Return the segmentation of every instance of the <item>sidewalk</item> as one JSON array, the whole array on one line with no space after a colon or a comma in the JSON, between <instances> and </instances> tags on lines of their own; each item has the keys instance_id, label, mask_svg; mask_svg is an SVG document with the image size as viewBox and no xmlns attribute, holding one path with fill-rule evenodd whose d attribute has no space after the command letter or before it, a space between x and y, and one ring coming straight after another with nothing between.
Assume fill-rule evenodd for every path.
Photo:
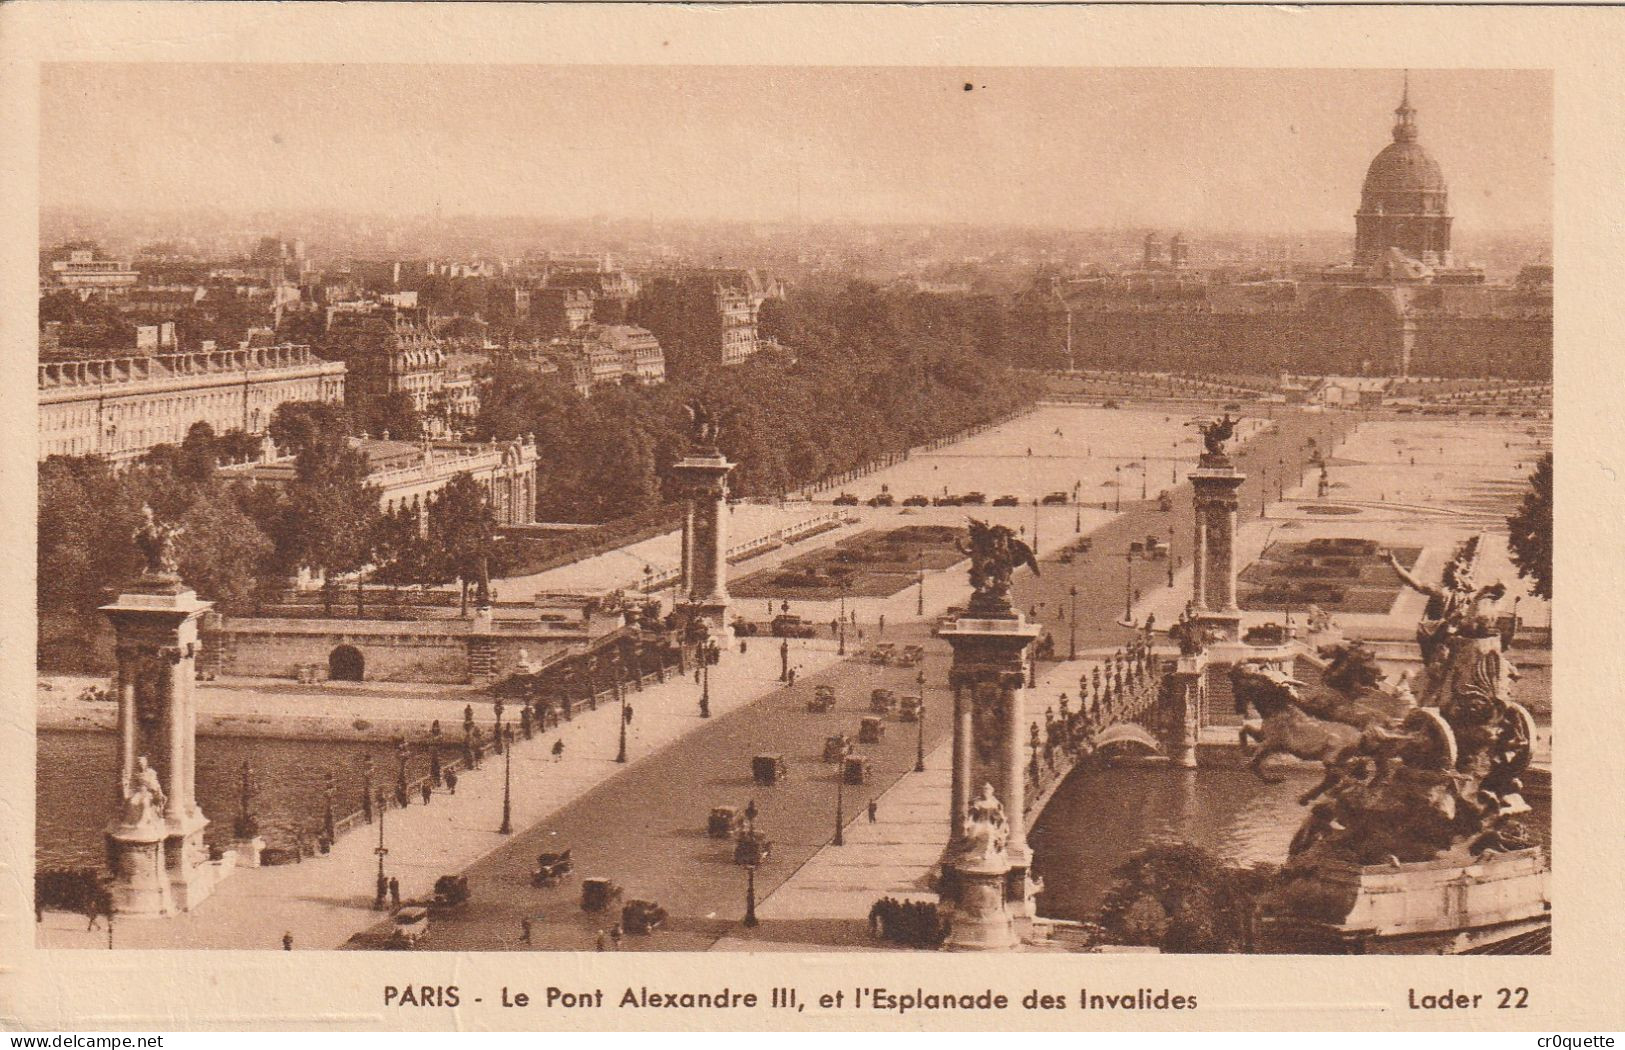
<instances>
[{"instance_id":1,"label":"sidewalk","mask_svg":"<svg viewBox=\"0 0 1625 1050\"><path fill-rule=\"evenodd\" d=\"M195 911L163 920L117 920L115 945L128 948L220 948L279 949L284 932L292 933L295 949L334 949L381 919L371 907L377 866L378 824L341 836L329 855L290 865L236 871ZM503 758L488 755L480 769L460 775L455 796L441 788L429 803L388 810L383 819L387 874L399 879L403 899L428 895L437 876L458 872L511 839L499 834L503 791ZM512 756L512 826L517 834L629 767L614 762L618 741L619 705L604 704L555 730L516 744ZM633 764L696 729L699 689L690 675L626 694L635 714L628 733L628 756ZM751 703L780 688L777 647L751 646L747 655L730 651L710 673L711 709L716 717ZM44 948L106 948L105 931L86 931L83 916L49 913L39 928L38 945ZM807 674L836 662L832 645L802 643L792 649L794 663ZM566 744L562 760L554 762L549 751L557 739ZM230 814L210 814L213 820L230 820Z\"/></svg>"}]
</instances>

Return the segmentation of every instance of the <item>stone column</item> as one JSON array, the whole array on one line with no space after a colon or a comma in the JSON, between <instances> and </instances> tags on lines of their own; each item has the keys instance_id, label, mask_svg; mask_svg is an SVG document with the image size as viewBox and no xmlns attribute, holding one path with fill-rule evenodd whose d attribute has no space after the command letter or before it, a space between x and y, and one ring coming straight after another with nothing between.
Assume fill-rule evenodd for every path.
<instances>
[{"instance_id":1,"label":"stone column","mask_svg":"<svg viewBox=\"0 0 1625 1050\"><path fill-rule=\"evenodd\" d=\"M1207 665L1206 653L1181 655L1174 669L1163 678L1161 701L1165 715L1164 743L1172 764L1180 768L1196 768L1198 764L1198 747Z\"/></svg>"},{"instance_id":2,"label":"stone column","mask_svg":"<svg viewBox=\"0 0 1625 1050\"><path fill-rule=\"evenodd\" d=\"M736 467L718 451L686 456L673 466L689 497L685 531L685 547L688 565L687 599L711 625L714 634L729 635L727 577L727 476Z\"/></svg>"},{"instance_id":3,"label":"stone column","mask_svg":"<svg viewBox=\"0 0 1625 1050\"><path fill-rule=\"evenodd\" d=\"M991 783L1004 808L1007 832L1002 880L1006 907L995 911L979 907L979 929L994 914L1011 923L1010 939L1020 938L1031 926L1035 886L1028 876L1031 858L1025 837L1026 653L1041 632L1037 626L1028 624L1019 612L1008 611L1000 615L981 614L962 617L940 634L954 650L949 680L955 696L955 733L952 835L943 865L953 869L954 900L960 903L978 878L984 881L989 872L962 867L956 859L966 847L966 815L969 799ZM1006 940L982 928L975 939L990 946ZM993 739L978 738L992 733Z\"/></svg>"},{"instance_id":4,"label":"stone column","mask_svg":"<svg viewBox=\"0 0 1625 1050\"><path fill-rule=\"evenodd\" d=\"M1239 527L1239 501L1237 493L1246 476L1236 471L1226 455L1207 453L1201 457L1199 468L1191 474L1196 518L1196 548L1193 554L1196 566L1195 609L1197 621L1227 641L1237 641L1240 634L1240 613L1236 600L1236 534Z\"/></svg>"},{"instance_id":5,"label":"stone column","mask_svg":"<svg viewBox=\"0 0 1625 1050\"><path fill-rule=\"evenodd\" d=\"M208 821L195 802L196 724L193 684L199 618L212 607L172 574L148 573L102 610L116 631L120 666L120 775L118 808L107 830L108 861L113 871L115 906L128 915L155 915L190 909L208 895L219 875L220 866L209 864L203 834ZM130 775L141 756L158 760L166 799L161 815L129 799ZM144 740L141 711L151 712L157 730ZM142 755L141 747L151 747L157 754Z\"/></svg>"}]
</instances>

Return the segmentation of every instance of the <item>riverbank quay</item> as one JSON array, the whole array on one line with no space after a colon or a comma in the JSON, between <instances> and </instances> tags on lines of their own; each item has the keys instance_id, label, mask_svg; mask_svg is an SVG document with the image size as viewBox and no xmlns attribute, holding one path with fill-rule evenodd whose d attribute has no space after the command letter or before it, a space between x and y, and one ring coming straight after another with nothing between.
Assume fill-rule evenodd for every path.
<instances>
[{"instance_id":1,"label":"riverbank quay","mask_svg":"<svg viewBox=\"0 0 1625 1050\"><path fill-rule=\"evenodd\" d=\"M330 853L293 864L240 870L196 911L156 920L116 920L115 947L206 949L281 948L283 933L292 935L294 950L336 948L383 917L373 906L381 822L387 875L398 879L403 900L426 896L439 876L461 870L518 837L500 834L504 791L504 757L488 754L479 769L460 774L455 794L444 787L434 790L431 802L386 810L380 823L364 824L337 840ZM528 741L518 740L511 753L511 821L521 833L707 724L698 715L699 686L689 674L628 695L636 715L628 725L628 765L616 763L620 705L604 704ZM710 672L710 700L714 719L748 706L779 689L779 652L764 646L728 654ZM48 913L37 929L39 947L96 949L108 946L106 930L86 930L83 915ZM796 662L809 674L838 660L832 644L804 642L794 649ZM211 820L230 820L231 813L214 813ZM564 744L561 755L552 754L556 742Z\"/></svg>"}]
</instances>

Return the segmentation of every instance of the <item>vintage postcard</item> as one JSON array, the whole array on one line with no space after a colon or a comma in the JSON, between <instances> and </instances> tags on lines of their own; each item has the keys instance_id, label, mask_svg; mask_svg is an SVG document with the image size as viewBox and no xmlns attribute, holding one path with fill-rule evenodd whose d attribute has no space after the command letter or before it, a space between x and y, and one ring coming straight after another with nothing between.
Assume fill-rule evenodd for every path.
<instances>
[{"instance_id":1,"label":"vintage postcard","mask_svg":"<svg viewBox=\"0 0 1625 1050\"><path fill-rule=\"evenodd\" d=\"M1620 959L1605 933L1620 906L1615 609L1620 562L1611 286L1618 264L1617 12L1549 9L1202 9L333 5L35 5L0 11L16 204L7 264L9 543L8 613L2 1024L28 1029L1175 1028L1616 1028L1622 1015L1598 990Z\"/></svg>"}]
</instances>

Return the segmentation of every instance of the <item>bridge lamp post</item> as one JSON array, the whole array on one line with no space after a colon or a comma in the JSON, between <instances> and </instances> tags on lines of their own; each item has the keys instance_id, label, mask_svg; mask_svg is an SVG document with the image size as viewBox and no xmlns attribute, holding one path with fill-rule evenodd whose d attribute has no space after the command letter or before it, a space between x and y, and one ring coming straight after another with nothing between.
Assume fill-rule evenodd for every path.
<instances>
[{"instance_id":1,"label":"bridge lamp post","mask_svg":"<svg viewBox=\"0 0 1625 1050\"><path fill-rule=\"evenodd\" d=\"M502 815L502 820L499 830L499 834L508 835L512 833L511 813L511 762L512 750L511 739L503 750L504 760L504 789Z\"/></svg>"},{"instance_id":2,"label":"bridge lamp post","mask_svg":"<svg viewBox=\"0 0 1625 1050\"><path fill-rule=\"evenodd\" d=\"M502 718L505 708L500 698L494 705L494 712L495 720L493 738L493 745L500 754L503 750L503 729Z\"/></svg>"},{"instance_id":3,"label":"bridge lamp post","mask_svg":"<svg viewBox=\"0 0 1625 1050\"><path fill-rule=\"evenodd\" d=\"M844 846L844 798L845 764L851 748L843 749L837 765L837 801L835 817L835 830L832 845L837 846Z\"/></svg>"},{"instance_id":4,"label":"bridge lamp post","mask_svg":"<svg viewBox=\"0 0 1625 1050\"><path fill-rule=\"evenodd\" d=\"M1125 554L1125 561L1127 570L1125 596L1125 611L1124 622L1132 622L1133 580L1133 572L1134 552L1130 548Z\"/></svg>"},{"instance_id":5,"label":"bridge lamp post","mask_svg":"<svg viewBox=\"0 0 1625 1050\"><path fill-rule=\"evenodd\" d=\"M1076 627L1078 590L1075 584L1070 586L1071 613L1069 621L1069 660L1076 660L1077 655Z\"/></svg>"},{"instance_id":6,"label":"bridge lamp post","mask_svg":"<svg viewBox=\"0 0 1625 1050\"><path fill-rule=\"evenodd\" d=\"M627 711L625 690L621 683L617 680L616 689L620 703L619 732L619 743L617 756L615 760L617 763L624 764L628 761L627 754Z\"/></svg>"},{"instance_id":7,"label":"bridge lamp post","mask_svg":"<svg viewBox=\"0 0 1625 1050\"><path fill-rule=\"evenodd\" d=\"M377 876L377 892L374 906L375 910L383 910L386 890L385 859L390 851L385 845L385 816L387 801L383 795L382 789L379 789L377 801L379 835L378 844L374 851L378 859Z\"/></svg>"},{"instance_id":8,"label":"bridge lamp post","mask_svg":"<svg viewBox=\"0 0 1625 1050\"><path fill-rule=\"evenodd\" d=\"M701 667L702 689L699 704L699 713L701 718L711 718L710 707L709 678L709 671L714 643L706 642L696 648Z\"/></svg>"},{"instance_id":9,"label":"bridge lamp post","mask_svg":"<svg viewBox=\"0 0 1625 1050\"><path fill-rule=\"evenodd\" d=\"M923 732L926 713L924 697L924 686L925 678L923 670L917 673L916 683L919 693L920 705L918 710L917 727L917 746L915 772L925 772L923 744Z\"/></svg>"}]
</instances>

